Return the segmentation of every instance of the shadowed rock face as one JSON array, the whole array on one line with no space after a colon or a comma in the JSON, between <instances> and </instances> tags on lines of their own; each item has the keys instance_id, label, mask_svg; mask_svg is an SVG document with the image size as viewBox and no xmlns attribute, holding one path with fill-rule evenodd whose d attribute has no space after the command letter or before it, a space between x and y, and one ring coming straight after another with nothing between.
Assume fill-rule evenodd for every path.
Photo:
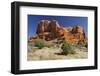
<instances>
[{"instance_id":1,"label":"shadowed rock face","mask_svg":"<svg viewBox=\"0 0 100 76\"><path fill-rule=\"evenodd\" d=\"M37 35L34 39L34 35L33 38L33 40L37 38L46 39L44 40L50 41L55 40L56 38L57 42L62 42L64 40L68 41L72 43L81 43L82 44L87 42L87 38L83 29L80 25L77 25L73 27L68 28L70 27L65 27L59 26L61 25L57 22L59 21L54 20L50 21L46 20L42 20L38 23L37 32L36 30ZM32 36L30 40L32 41Z\"/></svg>"},{"instance_id":2,"label":"shadowed rock face","mask_svg":"<svg viewBox=\"0 0 100 76\"><path fill-rule=\"evenodd\" d=\"M49 21L47 20L42 20L38 23L37 32L36 33L38 34L43 33L47 31L48 31Z\"/></svg>"}]
</instances>

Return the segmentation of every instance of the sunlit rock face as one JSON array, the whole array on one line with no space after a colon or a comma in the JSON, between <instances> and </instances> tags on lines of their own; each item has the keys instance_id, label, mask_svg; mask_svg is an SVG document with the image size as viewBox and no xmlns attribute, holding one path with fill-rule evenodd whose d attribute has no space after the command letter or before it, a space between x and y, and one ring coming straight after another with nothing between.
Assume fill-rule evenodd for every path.
<instances>
[{"instance_id":1,"label":"sunlit rock face","mask_svg":"<svg viewBox=\"0 0 100 76\"><path fill-rule=\"evenodd\" d=\"M57 42L62 42L64 40L68 41L72 43L74 43L83 44L87 42L87 38L85 34L84 29L80 26L82 25L76 25L72 27L64 27L60 25L58 21L54 20L51 21L47 20L43 20L39 21L36 33L38 35L31 37L29 41L33 41L31 40L35 41L33 40L39 38L49 41L57 40Z\"/></svg>"}]
</instances>

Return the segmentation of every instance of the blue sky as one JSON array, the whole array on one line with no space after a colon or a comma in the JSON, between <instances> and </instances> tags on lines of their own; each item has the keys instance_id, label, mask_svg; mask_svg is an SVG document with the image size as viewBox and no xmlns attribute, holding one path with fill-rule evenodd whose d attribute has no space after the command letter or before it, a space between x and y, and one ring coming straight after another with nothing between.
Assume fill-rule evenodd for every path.
<instances>
[{"instance_id":1,"label":"blue sky","mask_svg":"<svg viewBox=\"0 0 100 76\"><path fill-rule=\"evenodd\" d=\"M28 37L30 37L34 35L36 35L36 31L38 24L39 21L42 20L57 20L61 26L66 27L74 26L78 24L82 26L87 36L87 31L88 27L87 29L88 25L88 18L87 17L83 17L71 16L55 16L41 15L28 15Z\"/></svg>"}]
</instances>

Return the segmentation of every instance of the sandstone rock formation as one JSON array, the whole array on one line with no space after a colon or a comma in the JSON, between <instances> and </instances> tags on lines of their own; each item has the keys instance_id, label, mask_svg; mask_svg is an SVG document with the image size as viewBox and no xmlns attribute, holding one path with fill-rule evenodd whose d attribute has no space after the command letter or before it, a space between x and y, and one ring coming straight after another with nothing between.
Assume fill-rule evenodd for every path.
<instances>
[{"instance_id":1,"label":"sandstone rock formation","mask_svg":"<svg viewBox=\"0 0 100 76\"><path fill-rule=\"evenodd\" d=\"M87 42L87 38L85 34L84 29L79 25L77 25L73 27L65 27L59 26L61 25L57 22L59 21L54 20L50 21L46 20L41 20L38 24L37 31L36 32L37 36L34 37L34 36L30 38L30 41L35 41L33 40L39 38L44 39L48 41L51 41L56 40L58 42L62 42L64 40L68 41L72 43L82 44Z\"/></svg>"}]
</instances>

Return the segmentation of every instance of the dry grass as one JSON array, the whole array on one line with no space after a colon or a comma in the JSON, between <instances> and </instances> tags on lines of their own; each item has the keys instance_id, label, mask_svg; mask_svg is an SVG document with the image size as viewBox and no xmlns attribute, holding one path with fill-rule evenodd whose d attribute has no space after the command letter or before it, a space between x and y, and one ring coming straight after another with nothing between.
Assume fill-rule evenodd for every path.
<instances>
[{"instance_id":1,"label":"dry grass","mask_svg":"<svg viewBox=\"0 0 100 76\"><path fill-rule=\"evenodd\" d=\"M87 49L82 48L82 49L75 48L74 50L77 52L75 54L71 54L65 55L59 54L63 51L59 48L51 48L53 47L49 48L45 47L41 49L36 48L32 48L31 51L28 51L28 59L29 61L36 60L51 60L64 59L84 59L88 57L88 54Z\"/></svg>"}]
</instances>

